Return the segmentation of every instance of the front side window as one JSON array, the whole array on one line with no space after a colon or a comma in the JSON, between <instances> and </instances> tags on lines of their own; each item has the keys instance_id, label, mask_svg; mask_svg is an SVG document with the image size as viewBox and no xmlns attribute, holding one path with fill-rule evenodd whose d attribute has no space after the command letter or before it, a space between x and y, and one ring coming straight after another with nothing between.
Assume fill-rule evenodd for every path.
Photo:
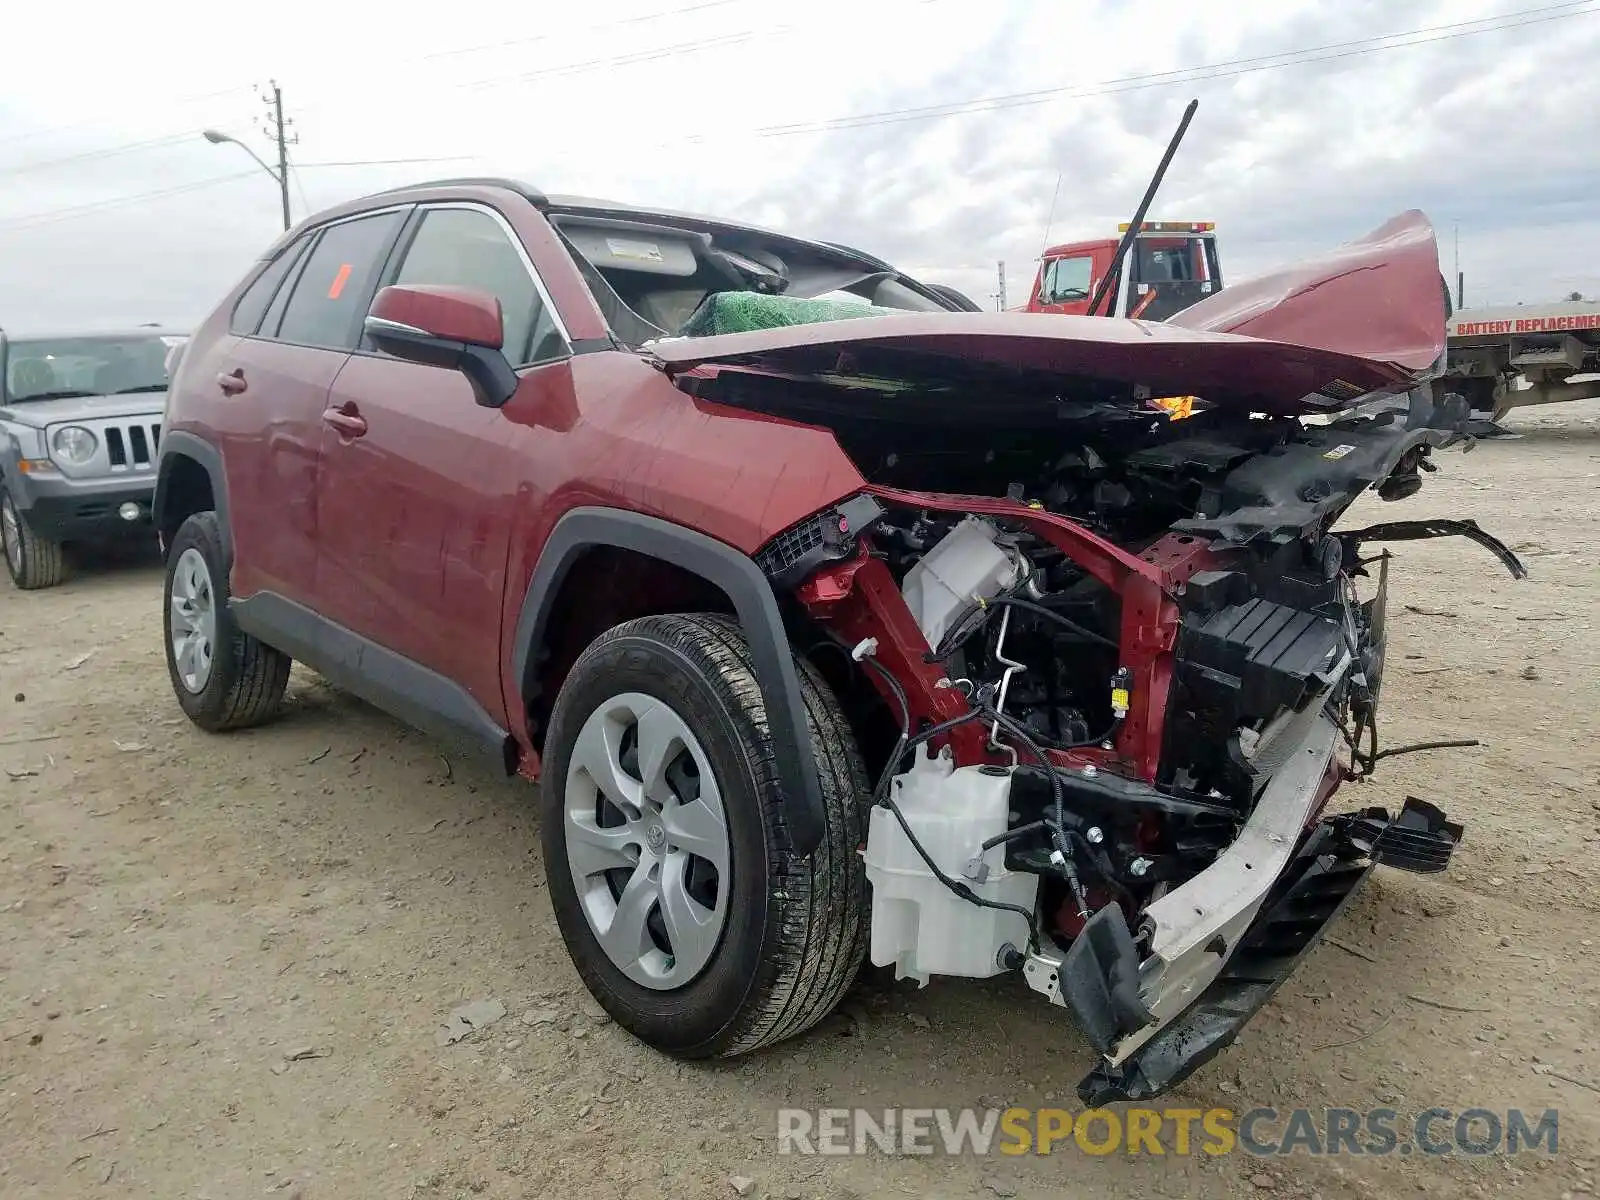
<instances>
[{"instance_id":1,"label":"front side window","mask_svg":"<svg viewBox=\"0 0 1600 1200\"><path fill-rule=\"evenodd\" d=\"M388 247L405 214L390 212L345 221L326 228L308 256L284 308L277 332L278 340L297 344L347 350L356 346L360 325Z\"/></svg>"},{"instance_id":2,"label":"front side window","mask_svg":"<svg viewBox=\"0 0 1600 1200\"><path fill-rule=\"evenodd\" d=\"M1055 304L1088 300L1092 261L1089 257L1052 259L1046 266L1042 289L1042 301L1047 304Z\"/></svg>"},{"instance_id":3,"label":"front side window","mask_svg":"<svg viewBox=\"0 0 1600 1200\"><path fill-rule=\"evenodd\" d=\"M19 340L8 344L5 368L5 402L16 403L53 398L166 391L168 384L166 365L169 343L160 336L133 336Z\"/></svg>"},{"instance_id":4,"label":"front side window","mask_svg":"<svg viewBox=\"0 0 1600 1200\"><path fill-rule=\"evenodd\" d=\"M512 364L523 365L564 355L566 346L522 257L498 222L484 211L460 208L437 208L426 211L392 283L468 287L494 295L502 303L503 351Z\"/></svg>"}]
</instances>

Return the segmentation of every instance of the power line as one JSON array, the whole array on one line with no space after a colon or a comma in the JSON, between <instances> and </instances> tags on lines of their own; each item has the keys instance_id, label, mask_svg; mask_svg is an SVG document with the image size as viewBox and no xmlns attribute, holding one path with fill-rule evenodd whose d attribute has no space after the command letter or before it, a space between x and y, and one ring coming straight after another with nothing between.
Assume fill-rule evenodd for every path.
<instances>
[{"instance_id":1,"label":"power line","mask_svg":"<svg viewBox=\"0 0 1600 1200\"><path fill-rule=\"evenodd\" d=\"M162 199L208 188L241 179L255 177L255 171L244 171L229 175L210 178L182 185L128 196L116 197L61 209L47 210L0 222L0 230L16 230L32 228L116 208Z\"/></svg>"},{"instance_id":2,"label":"power line","mask_svg":"<svg viewBox=\"0 0 1600 1200\"><path fill-rule=\"evenodd\" d=\"M774 137L930 119L1046 103L1056 98L1088 98L1176 84L1232 77L1290 66L1306 65L1455 39L1596 13L1592 0L1572 0L1568 3L1414 30L1195 67L1120 78L1087 85L1071 85L949 103L904 108L850 116L827 121L769 126L747 131L738 136ZM699 135L683 140L698 142L724 135ZM1417 35L1439 33L1432 38Z\"/></svg>"},{"instance_id":3,"label":"power line","mask_svg":"<svg viewBox=\"0 0 1600 1200\"><path fill-rule=\"evenodd\" d=\"M530 71L459 81L443 85L447 89L475 90L537 79L573 76L731 46L798 31L805 26L788 24L693 40ZM195 136L192 130L186 130L59 158L0 169L0 178L180 144ZM704 0L697 5L603 23L589 28L602 29L726 6L740 0ZM494 47L479 46L421 56L419 62L454 54L474 52ZM301 115L330 108L328 101L304 106L297 110ZM912 6L932 5L946 0L908 0ZM557 35L549 34L522 40L528 42L547 40ZM223 95L248 89L231 89Z\"/></svg>"},{"instance_id":4,"label":"power line","mask_svg":"<svg viewBox=\"0 0 1600 1200\"><path fill-rule=\"evenodd\" d=\"M413 165L473 161L482 156L468 155L456 155L454 156L440 156L382 159L329 161L294 164L296 170L403 165Z\"/></svg>"},{"instance_id":5,"label":"power line","mask_svg":"<svg viewBox=\"0 0 1600 1200\"><path fill-rule=\"evenodd\" d=\"M25 164L18 166L0 168L0 177L14 176L34 171L43 170L65 165L107 158L142 150L151 149L190 140L193 134L186 132L182 134L173 134L91 151L83 152L59 158Z\"/></svg>"},{"instance_id":6,"label":"power line","mask_svg":"<svg viewBox=\"0 0 1600 1200\"><path fill-rule=\"evenodd\" d=\"M67 132L92 126L100 126L104 118L96 117L62 126L58 126L11 135L0 139L0 146ZM181 98L170 101L173 106L180 106L205 102L245 92L250 90L247 85L233 87L215 92Z\"/></svg>"},{"instance_id":7,"label":"power line","mask_svg":"<svg viewBox=\"0 0 1600 1200\"><path fill-rule=\"evenodd\" d=\"M1041 104L1057 98L1089 98L1175 84L1232 77L1291 66L1313 64L1504 30L1595 13L1592 0L1571 0L1565 3L1361 39L1162 72L1118 78L1089 85L1071 85L935 105L919 106L845 117L823 122L769 126L728 134L697 135L658 145L669 146L703 142L725 136L767 138L942 118ZM307 169L460 161L470 155L383 160L352 160L304 164ZM638 54L663 55L679 48L666 48L571 65L564 69L572 73L614 65L621 59L639 61ZM151 199L168 193L154 193L107 202L116 205ZM729 38L746 38L760 31L749 31ZM498 82L494 79L473 81L466 85ZM935 3L941 0L915 0L919 3ZM561 67L544 74L562 72Z\"/></svg>"},{"instance_id":8,"label":"power line","mask_svg":"<svg viewBox=\"0 0 1600 1200\"><path fill-rule=\"evenodd\" d=\"M22 229L95 214L102 211L188 193L244 178L257 176L255 171L248 171L207 179L170 188L86 203L68 208L47 210L14 218L0 218L0 230ZM453 162L466 160L472 156L449 156L445 157L379 160L355 160L335 162L292 164L292 172L311 169ZM308 212L311 208L302 188L300 197Z\"/></svg>"},{"instance_id":9,"label":"power line","mask_svg":"<svg viewBox=\"0 0 1600 1200\"><path fill-rule=\"evenodd\" d=\"M451 88L474 90L533 80L583 74L596 70L624 66L747 43L757 39L794 31L798 26L787 25L704 38L607 57L535 70L469 80L447 85ZM920 0L924 3L933 3L939 0Z\"/></svg>"},{"instance_id":10,"label":"power line","mask_svg":"<svg viewBox=\"0 0 1600 1200\"><path fill-rule=\"evenodd\" d=\"M299 164L291 164L293 181L302 203L303 210L308 216L314 211L303 184L301 168Z\"/></svg>"},{"instance_id":11,"label":"power line","mask_svg":"<svg viewBox=\"0 0 1600 1200\"><path fill-rule=\"evenodd\" d=\"M422 56L422 61L438 60L511 47L546 42L571 33L586 33L638 24L725 7L742 2L742 0L705 0L701 2L678 8L612 20L574 29L439 51Z\"/></svg>"},{"instance_id":12,"label":"power line","mask_svg":"<svg viewBox=\"0 0 1600 1200\"><path fill-rule=\"evenodd\" d=\"M797 26L789 25L763 30L755 30L646 49L626 54L559 65L537 71L460 81L444 85L448 89L474 90L537 78L577 75L706 50L741 44L758 38L795 30ZM0 169L0 177L9 176L179 144L194 137L193 130L183 130L160 136L49 160ZM703 4L672 12L682 12L714 7L735 0L709 0ZM332 107L328 101L300 107L298 113L314 112ZM943 0L913 0L917 3L937 3ZM439 55L428 55L417 61L435 58ZM469 51L488 47L473 47Z\"/></svg>"},{"instance_id":13,"label":"power line","mask_svg":"<svg viewBox=\"0 0 1600 1200\"><path fill-rule=\"evenodd\" d=\"M578 75L714 49L719 49L804 30L805 25L790 23L701 38L613 55L532 70L458 81L442 85L443 90L474 90L521 82ZM717 0L717 3L708 3L657 15L673 15L705 7L715 7L734 0ZM920 7L947 2L947 0L899 0L907 7ZM325 103L311 106L299 111L313 111L329 106Z\"/></svg>"},{"instance_id":14,"label":"power line","mask_svg":"<svg viewBox=\"0 0 1600 1200\"><path fill-rule=\"evenodd\" d=\"M1058 98L1089 98L1176 84L1228 78L1291 66L1306 65L1444 41L1595 13L1594 0L1570 0L1557 4L1341 42L1180 69L1119 78L1088 85L1071 85L844 117L829 121L769 126L743 131L694 135L649 145L653 148L667 148L733 137L769 138L932 119L1042 104ZM447 86L472 89L532 79L585 73L745 42L756 38L794 31L798 27L791 25L752 30L519 74L488 77ZM943 0L911 0L915 4L939 3Z\"/></svg>"}]
</instances>

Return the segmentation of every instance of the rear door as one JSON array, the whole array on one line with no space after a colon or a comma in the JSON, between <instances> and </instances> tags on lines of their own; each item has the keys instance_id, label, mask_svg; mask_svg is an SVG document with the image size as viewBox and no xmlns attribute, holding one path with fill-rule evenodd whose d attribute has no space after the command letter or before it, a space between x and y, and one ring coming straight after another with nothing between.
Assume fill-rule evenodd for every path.
<instances>
[{"instance_id":1,"label":"rear door","mask_svg":"<svg viewBox=\"0 0 1600 1200\"><path fill-rule=\"evenodd\" d=\"M502 411L479 406L465 377L457 370L406 363L362 346L350 359L330 390L329 407L364 422L364 432L328 427L322 430L317 585L329 615L354 632L464 687L481 708L500 720L504 711L497 642L484 634L500 629L513 502L526 439L555 436L513 424ZM382 282L466 286L491 293L502 301L505 355L524 377L524 388L548 387L570 372L568 338L520 240L498 211L475 202L444 202L419 207Z\"/></svg>"},{"instance_id":2,"label":"rear door","mask_svg":"<svg viewBox=\"0 0 1600 1200\"><path fill-rule=\"evenodd\" d=\"M214 383L225 398L217 425L227 480L235 554L231 588L238 598L266 590L314 608L317 525L317 461L329 388L350 355L365 309L365 298L404 219L406 210L390 210L348 219L308 232L267 268L240 298L232 323L238 339L216 356Z\"/></svg>"}]
</instances>

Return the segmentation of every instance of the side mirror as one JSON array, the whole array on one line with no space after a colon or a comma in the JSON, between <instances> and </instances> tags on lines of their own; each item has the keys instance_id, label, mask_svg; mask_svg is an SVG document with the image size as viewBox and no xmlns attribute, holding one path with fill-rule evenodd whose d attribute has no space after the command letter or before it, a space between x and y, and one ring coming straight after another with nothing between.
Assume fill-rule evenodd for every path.
<instances>
[{"instance_id":1,"label":"side mirror","mask_svg":"<svg viewBox=\"0 0 1600 1200\"><path fill-rule=\"evenodd\" d=\"M397 358L420 364L459 370L468 378L480 406L502 407L516 391L519 379L503 352L502 304L494 295L476 289L441 285L392 285L379 290L364 322L365 332L377 348Z\"/></svg>"}]
</instances>

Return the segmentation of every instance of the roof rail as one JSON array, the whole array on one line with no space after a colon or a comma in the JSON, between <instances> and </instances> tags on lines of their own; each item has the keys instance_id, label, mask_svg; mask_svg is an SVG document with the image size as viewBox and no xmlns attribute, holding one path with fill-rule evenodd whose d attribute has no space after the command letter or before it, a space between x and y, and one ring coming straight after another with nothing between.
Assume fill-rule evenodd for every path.
<instances>
[{"instance_id":1,"label":"roof rail","mask_svg":"<svg viewBox=\"0 0 1600 1200\"><path fill-rule=\"evenodd\" d=\"M427 188L439 188L455 186L482 186L502 188L516 193L537 207L545 207L549 202L544 192L524 182L504 177L487 176L445 178L420 181L382 190L371 195L379 196Z\"/></svg>"}]
</instances>

